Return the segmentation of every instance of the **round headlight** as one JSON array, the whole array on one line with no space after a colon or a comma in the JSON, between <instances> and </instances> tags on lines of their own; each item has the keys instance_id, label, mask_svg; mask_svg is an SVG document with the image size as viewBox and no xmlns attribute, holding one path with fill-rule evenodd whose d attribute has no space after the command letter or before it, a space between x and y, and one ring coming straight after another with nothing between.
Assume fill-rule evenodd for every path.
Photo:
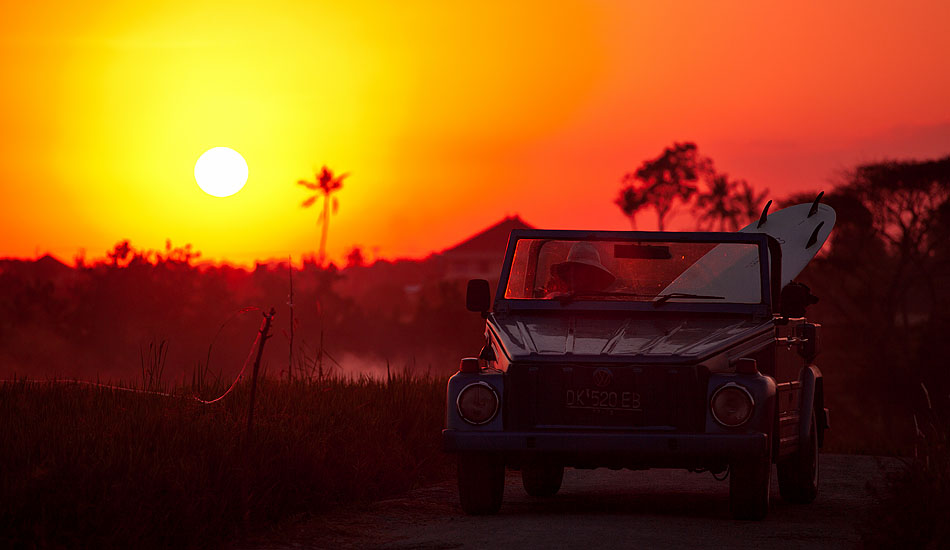
<instances>
[{"instance_id":1,"label":"round headlight","mask_svg":"<svg viewBox=\"0 0 950 550\"><path fill-rule=\"evenodd\" d=\"M479 381L468 385L459 394L457 400L457 408L462 419L474 425L481 425L489 422L496 416L499 406L499 400L496 391L488 383Z\"/></svg>"},{"instance_id":2,"label":"round headlight","mask_svg":"<svg viewBox=\"0 0 950 550\"><path fill-rule=\"evenodd\" d=\"M713 418L720 424L726 427L737 427L746 422L751 416L754 405L754 401L750 393L744 387L731 382L717 389L711 399L710 405Z\"/></svg>"}]
</instances>

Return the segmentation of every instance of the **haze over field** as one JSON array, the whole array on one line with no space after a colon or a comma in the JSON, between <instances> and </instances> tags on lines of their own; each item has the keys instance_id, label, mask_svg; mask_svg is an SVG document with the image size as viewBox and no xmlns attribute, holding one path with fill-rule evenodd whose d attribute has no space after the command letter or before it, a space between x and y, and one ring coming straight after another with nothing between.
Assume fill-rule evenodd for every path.
<instances>
[{"instance_id":1,"label":"haze over field","mask_svg":"<svg viewBox=\"0 0 950 550\"><path fill-rule=\"evenodd\" d=\"M950 150L950 77L945 60L950 48L950 5L943 2L892 3L857 1L801 4L580 2L458 5L427 2L405 4L286 1L277 5L246 2L97 2L90 5L58 1L5 5L0 20L0 119L5 130L0 138L0 256L31 257L50 252L68 260L82 248L99 257L123 237L144 248L160 249L165 241L192 242L205 258L251 264L256 259L313 253L318 239L314 211L296 208L304 197L294 181L311 178L323 163L351 175L341 191L328 245L328 257L339 262L354 244L383 257L420 256L451 245L508 214L519 213L537 227L625 229L630 225L613 203L622 176L675 140L695 140L723 171L780 195L821 187L841 169L885 158L931 158ZM246 158L250 174L245 188L228 199L208 196L196 186L192 168L201 153L218 145L236 149Z\"/></svg>"}]
</instances>

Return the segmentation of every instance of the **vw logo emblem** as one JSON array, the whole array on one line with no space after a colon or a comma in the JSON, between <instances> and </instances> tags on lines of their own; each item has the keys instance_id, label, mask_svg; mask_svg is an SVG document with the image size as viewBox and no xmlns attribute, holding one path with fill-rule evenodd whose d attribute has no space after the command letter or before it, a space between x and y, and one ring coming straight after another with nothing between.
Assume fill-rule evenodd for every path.
<instances>
[{"instance_id":1,"label":"vw logo emblem","mask_svg":"<svg viewBox=\"0 0 950 550\"><path fill-rule=\"evenodd\" d=\"M613 374L609 369L605 368L597 368L593 373L593 381L595 385L602 388L607 386L611 384L613 378Z\"/></svg>"}]
</instances>

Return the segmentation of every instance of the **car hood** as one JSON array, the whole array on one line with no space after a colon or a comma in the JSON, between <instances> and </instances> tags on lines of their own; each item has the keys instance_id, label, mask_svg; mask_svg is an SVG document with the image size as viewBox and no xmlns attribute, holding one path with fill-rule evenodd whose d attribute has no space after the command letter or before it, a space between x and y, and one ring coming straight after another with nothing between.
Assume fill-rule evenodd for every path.
<instances>
[{"instance_id":1,"label":"car hood","mask_svg":"<svg viewBox=\"0 0 950 550\"><path fill-rule=\"evenodd\" d=\"M511 359L544 356L582 355L587 356L646 358L665 358L678 357L693 359L709 355L771 328L771 321L729 318L652 319L632 318L593 318L586 316L543 316L518 315L489 319L489 325L498 338L506 353Z\"/></svg>"}]
</instances>

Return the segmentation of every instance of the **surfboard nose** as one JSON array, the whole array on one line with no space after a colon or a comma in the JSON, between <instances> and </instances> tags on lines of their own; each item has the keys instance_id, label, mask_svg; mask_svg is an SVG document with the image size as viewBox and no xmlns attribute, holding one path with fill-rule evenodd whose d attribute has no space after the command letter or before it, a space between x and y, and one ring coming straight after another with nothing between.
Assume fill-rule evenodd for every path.
<instances>
[{"instance_id":1,"label":"surfboard nose","mask_svg":"<svg viewBox=\"0 0 950 550\"><path fill-rule=\"evenodd\" d=\"M786 207L771 213L769 211L772 201L766 204L759 219L742 228L739 232L764 232L777 239L782 249L782 280L783 286L793 280L815 256L829 236L834 226L836 216L833 208L821 202L825 192L820 192L811 203L803 203Z\"/></svg>"}]
</instances>

